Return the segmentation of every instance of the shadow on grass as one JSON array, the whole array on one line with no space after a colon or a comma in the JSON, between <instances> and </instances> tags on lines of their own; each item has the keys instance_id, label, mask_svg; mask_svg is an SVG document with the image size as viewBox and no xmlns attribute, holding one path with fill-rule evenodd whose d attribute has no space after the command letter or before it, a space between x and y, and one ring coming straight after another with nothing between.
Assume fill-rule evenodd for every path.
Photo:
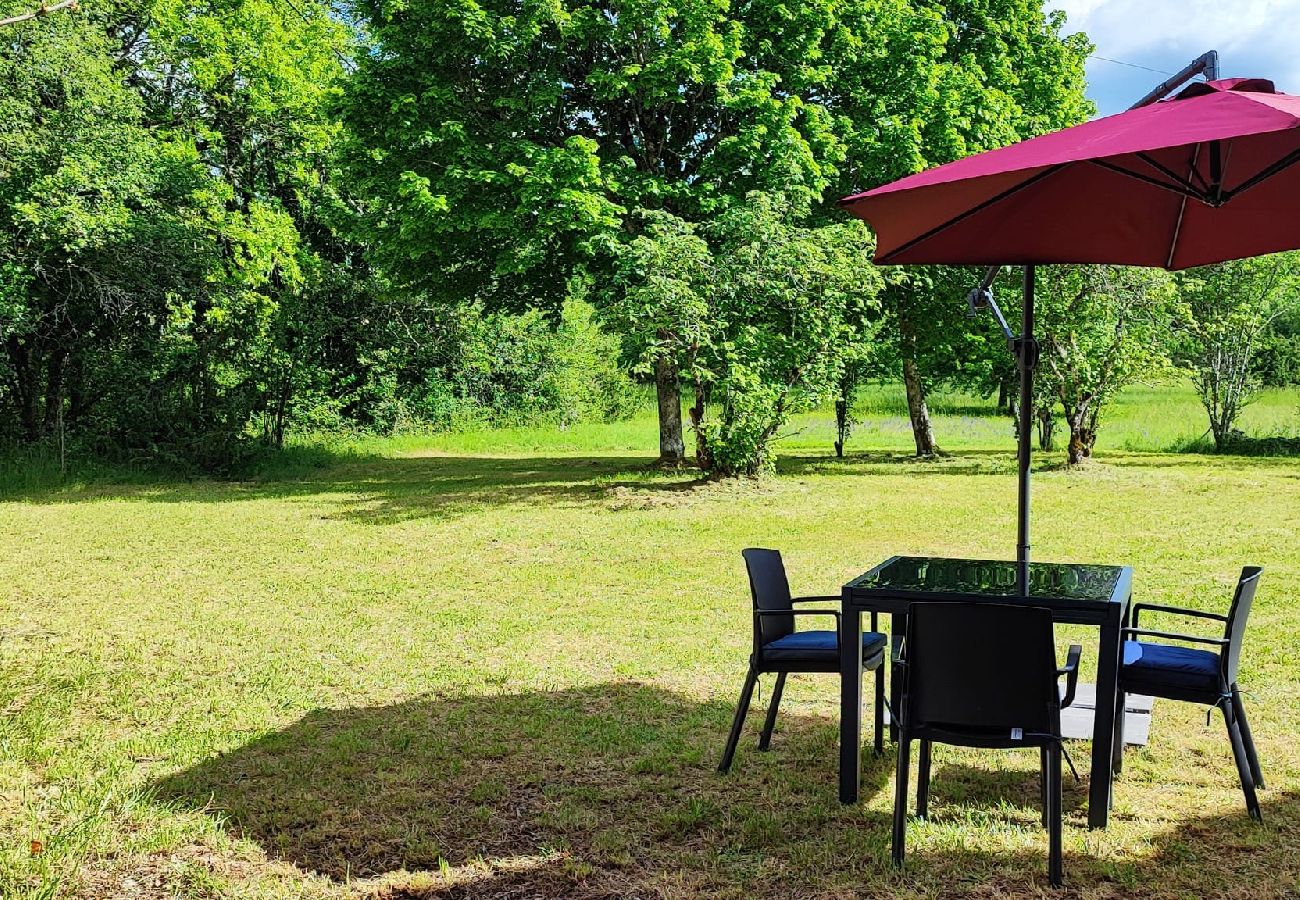
<instances>
[{"instance_id":1,"label":"shadow on grass","mask_svg":"<svg viewBox=\"0 0 1300 900\"><path fill-rule=\"evenodd\" d=\"M731 775L714 771L732 709L726 702L703 702L648 685L618 682L562 691L444 700L425 698L387 706L314 711L288 727L151 785L158 801L218 817L232 833L256 842L270 856L337 882L386 875L367 889L384 898L756 896L864 895L1011 896L1040 893L1045 886L1045 837L1037 844L1038 782L1034 768L1002 771L936 757L931 829L956 829L956 838L921 839L910 827L909 863L901 873L889 866L889 821L883 805L841 807L836 797L836 731L833 720L783 712L770 754L754 748L762 705L757 701ZM1153 830L1141 852L1066 852L1067 890L1099 897L1228 894L1235 884L1268 885L1274 897L1296 886L1300 871L1300 798L1265 794L1265 826L1256 826L1238 809ZM894 763L889 753L882 759L864 755L863 801L887 791ZM1082 831L1086 785L1066 783L1067 833ZM1008 849L997 837L1008 814L1031 834L1030 849Z\"/></svg>"},{"instance_id":2,"label":"shadow on grass","mask_svg":"<svg viewBox=\"0 0 1300 900\"><path fill-rule=\"evenodd\" d=\"M627 492L644 492L648 495L687 493L706 484L695 469L653 470L650 457L620 456L572 457L519 457L453 456L397 457L351 457L292 478L260 480L122 483L102 482L75 488L39 489L8 495L4 499L53 504L116 499L165 503L213 503L320 498L337 508L329 517L382 524L417 518L450 518L487 507L518 504L575 505L607 500L625 501Z\"/></svg>"},{"instance_id":3,"label":"shadow on grass","mask_svg":"<svg viewBox=\"0 0 1300 900\"><path fill-rule=\"evenodd\" d=\"M830 455L784 454L778 457L776 467L778 474L794 476L817 475L861 475L874 474L897 475L966 475L1015 473L1016 469L1015 452L999 450L964 450L959 452L932 457L918 457L909 453L872 451L848 452L842 459ZM1048 461L1035 459L1035 470L1042 470L1053 465Z\"/></svg>"},{"instance_id":4,"label":"shadow on grass","mask_svg":"<svg viewBox=\"0 0 1300 900\"><path fill-rule=\"evenodd\" d=\"M338 881L393 872L469 866L473 870L396 896L513 896L565 896L581 882L586 893L629 896L656 884L702 888L754 877L769 858L838 852L828 839L860 857L882 861L888 851L884 818L861 807L846 810L837 803L836 732L833 721L782 711L771 752L760 754L754 745L762 711L757 698L732 772L724 777L715 771L733 708L724 702L700 702L661 689L634 683L610 683L583 689L449 700L423 699L387 706L315 711L286 728L153 785L159 800L221 816L233 831L258 843L267 854ZM863 792L868 799L883 787L892 765L864 755Z\"/></svg>"}]
</instances>

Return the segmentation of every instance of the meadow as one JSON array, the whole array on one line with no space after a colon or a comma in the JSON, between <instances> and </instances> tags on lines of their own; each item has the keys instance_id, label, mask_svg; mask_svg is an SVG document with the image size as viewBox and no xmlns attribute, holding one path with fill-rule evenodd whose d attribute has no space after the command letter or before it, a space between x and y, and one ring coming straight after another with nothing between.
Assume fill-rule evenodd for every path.
<instances>
[{"instance_id":1,"label":"meadow","mask_svg":"<svg viewBox=\"0 0 1300 900\"><path fill-rule=\"evenodd\" d=\"M831 456L832 422L825 410L798 415L781 443L776 475L756 482L701 482L691 473L652 470L655 423L647 414L623 423L374 439L310 439L245 481L181 480L104 472L63 480L10 468L0 516L0 895L5 898L972 897L1276 897L1300 894L1300 604L1300 459L1206 454L1200 408L1184 386L1130 390L1104 425L1096 459L1074 472L1056 455L1039 456L1034 484L1035 555L1042 559L1133 564L1139 599L1222 610L1242 564L1266 567L1247 637L1242 680L1266 779L1262 826L1247 819L1221 718L1187 705L1157 701L1150 745L1129 750L1108 830L1086 829L1087 785L1066 781L1066 889L1047 888L1035 754L936 749L930 820L909 825L909 864L898 872L888 863L893 757L864 757L862 804L843 808L836 799L836 686L833 676L792 678L770 753L758 753L754 714L730 775L715 772L750 648L748 598L739 549L755 545L782 548L796 593L825 593L895 552L1002 558L1014 552L1015 466L1010 422L978 398L944 394L933 399L942 459L915 461L899 390L886 386L864 391L846 459ZM1244 430L1261 438L1300 434L1300 393L1274 390L1248 409ZM1057 638L1091 646L1089 634L1063 627Z\"/></svg>"}]
</instances>

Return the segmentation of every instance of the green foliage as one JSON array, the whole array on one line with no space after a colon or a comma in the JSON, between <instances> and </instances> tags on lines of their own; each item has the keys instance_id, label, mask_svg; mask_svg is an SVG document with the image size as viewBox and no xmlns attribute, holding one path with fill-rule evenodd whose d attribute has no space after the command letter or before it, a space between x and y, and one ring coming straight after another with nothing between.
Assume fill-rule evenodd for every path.
<instances>
[{"instance_id":1,"label":"green foliage","mask_svg":"<svg viewBox=\"0 0 1300 900\"><path fill-rule=\"evenodd\" d=\"M1294 308L1280 314L1261 337L1258 349L1254 355L1253 372L1262 384L1271 387L1284 387L1300 384L1300 308Z\"/></svg>"},{"instance_id":2,"label":"green foliage","mask_svg":"<svg viewBox=\"0 0 1300 900\"><path fill-rule=\"evenodd\" d=\"M1138 381L1171 372L1168 338L1172 322L1179 316L1179 304L1172 277L1162 270L1117 266L1045 266L1038 269L1036 288L1036 333L1041 345L1041 357L1035 376L1036 404L1059 403L1070 431L1068 462L1076 465L1092 453L1103 411L1121 389Z\"/></svg>"},{"instance_id":3,"label":"green foliage","mask_svg":"<svg viewBox=\"0 0 1300 900\"><path fill-rule=\"evenodd\" d=\"M723 215L713 229L716 243L712 320L716 331L710 346L708 388L718 407L717 420L706 420L700 425L701 460L719 475L756 474L771 468L770 444L797 404L827 400L837 388L847 360L838 350L870 339L882 280L877 271L861 264L873 248L868 230L859 222L808 228L792 224L787 200L752 194L746 203Z\"/></svg>"},{"instance_id":4,"label":"green foliage","mask_svg":"<svg viewBox=\"0 0 1300 900\"><path fill-rule=\"evenodd\" d=\"M1277 254L1270 256L1234 261L1189 271L1180 275L1178 281L1187 315L1177 343L1177 359L1189 369L1195 387L1209 417L1210 431L1217 449L1224 449L1233 439L1239 415L1261 385L1255 367L1255 356L1275 320L1300 310L1296 292L1300 285L1300 259L1294 254ZM1284 354L1274 354L1275 366L1287 358ZM1285 345L1275 341L1275 349Z\"/></svg>"}]
</instances>

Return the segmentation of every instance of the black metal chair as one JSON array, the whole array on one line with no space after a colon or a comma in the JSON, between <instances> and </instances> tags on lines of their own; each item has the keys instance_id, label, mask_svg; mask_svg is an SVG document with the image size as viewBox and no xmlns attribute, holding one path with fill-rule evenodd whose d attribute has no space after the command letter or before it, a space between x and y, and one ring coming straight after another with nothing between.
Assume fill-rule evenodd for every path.
<instances>
[{"instance_id":1,"label":"black metal chair","mask_svg":"<svg viewBox=\"0 0 1300 900\"><path fill-rule=\"evenodd\" d=\"M768 750L787 675L791 673L839 673L840 612L836 609L795 609L794 605L810 602L839 603L840 596L792 597L781 555L777 550L751 548L742 551L748 572L753 604L753 649L740 698L719 770L725 774L731 766L758 678L761 674L776 673L777 677L759 744L760 751ZM877 622L874 613L871 619L871 630L862 634L863 666L876 671L875 739L877 752L883 752L883 666L887 636L876 632ZM795 630L796 617L833 617L835 630Z\"/></svg>"},{"instance_id":2,"label":"black metal chair","mask_svg":"<svg viewBox=\"0 0 1300 900\"><path fill-rule=\"evenodd\" d=\"M1135 604L1131 610L1131 621L1124 631L1123 657L1119 678L1119 709L1123 709L1128 692L1201 704L1222 710L1248 811L1256 821L1262 818L1256 790L1265 788L1263 776L1237 682L1240 655L1246 623L1263 569L1250 566L1243 568L1227 615L1152 604ZM1208 637L1143 629L1138 620L1143 611L1224 622L1223 637ZM1141 637L1217 647L1213 650L1128 639ZM1122 720L1116 746L1115 771L1121 769Z\"/></svg>"},{"instance_id":3,"label":"black metal chair","mask_svg":"<svg viewBox=\"0 0 1300 900\"><path fill-rule=\"evenodd\" d=\"M904 857L911 741L921 741L917 778L917 815L927 817L932 743L988 748L1040 748L1042 819L1049 832L1049 880L1054 887L1062 883L1061 709L1072 704L1076 687L1081 646L1070 646L1065 667L1057 668L1052 612L1035 607L977 602L926 602L911 606L902 660L903 684L899 709L899 748L893 828L893 862L901 867ZM1057 682L1062 674L1067 678L1063 697Z\"/></svg>"}]
</instances>

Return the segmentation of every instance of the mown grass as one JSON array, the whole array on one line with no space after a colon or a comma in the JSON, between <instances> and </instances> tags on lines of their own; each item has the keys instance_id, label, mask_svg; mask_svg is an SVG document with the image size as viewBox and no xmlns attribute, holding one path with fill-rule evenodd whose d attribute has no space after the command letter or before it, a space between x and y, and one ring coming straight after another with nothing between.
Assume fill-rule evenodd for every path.
<instances>
[{"instance_id":1,"label":"mown grass","mask_svg":"<svg viewBox=\"0 0 1300 900\"><path fill-rule=\"evenodd\" d=\"M349 443L328 454L308 447L258 478L237 482L86 479L57 488L28 483L0 506L0 895L7 897L676 897L1021 896L1047 893L1033 754L938 750L931 821L909 826L910 862L901 874L888 865L891 760L865 759L863 804L843 809L835 799L835 679L792 679L771 754L755 751L756 714L729 777L714 773L750 642L740 547L781 546L798 591L824 593L893 552L1005 557L1014 542L1014 469L1007 423L954 400L936 425L951 456L932 463L909 460L882 392L846 461L828 457L811 414L783 445L778 475L759 483L700 483L689 473L650 472L654 422ZM1200 425L1176 390L1164 389L1149 409L1133 394L1113 418L1097 461L1077 473L1044 458L1035 482L1035 548L1039 558L1132 563L1141 598L1222 608L1242 563L1265 565L1242 674L1267 780L1262 827L1246 820L1222 724L1192 707L1158 702L1151 746L1129 752L1108 831L1086 830L1086 785L1067 785L1066 896L1287 896L1300 892L1300 607L1294 600L1299 568L1300 460L1124 450L1125 442L1193 440ZM1282 396L1253 408L1258 433L1282 433L1296 400ZM1062 643L1090 635L1064 628Z\"/></svg>"}]
</instances>

